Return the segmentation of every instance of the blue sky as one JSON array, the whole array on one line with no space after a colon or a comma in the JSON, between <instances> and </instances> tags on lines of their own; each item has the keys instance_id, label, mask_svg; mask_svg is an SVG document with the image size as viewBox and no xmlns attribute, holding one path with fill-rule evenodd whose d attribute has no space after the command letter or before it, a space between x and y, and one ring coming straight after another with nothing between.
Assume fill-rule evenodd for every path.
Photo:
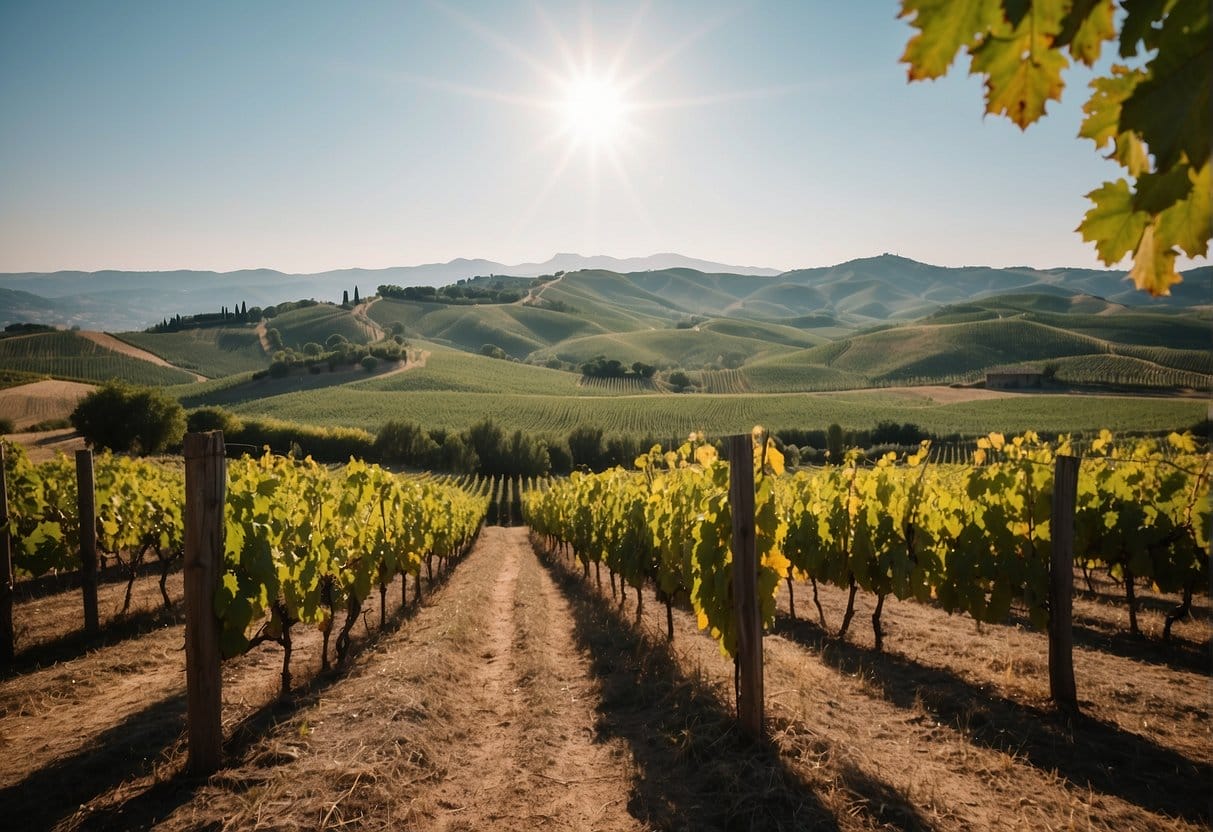
<instances>
[{"instance_id":1,"label":"blue sky","mask_svg":"<svg viewBox=\"0 0 1213 832\"><path fill-rule=\"evenodd\" d=\"M824 265L887 251L941 265L1099 266L1092 249L1073 232L1087 206L1084 194L1119 171L1076 136L1090 73L1072 68L1063 102L1024 134L1002 118L983 117L979 82L958 72L939 82L908 84L898 59L911 32L892 2L542 2L168 3L5 1L0 12L0 271L270 267L298 273L353 266L378 267L481 257L509 263L544 260L559 251L634 257L665 250L730 263L788 268ZM612 70L622 124L591 142L568 124L566 85L577 76L606 77Z\"/></svg>"}]
</instances>

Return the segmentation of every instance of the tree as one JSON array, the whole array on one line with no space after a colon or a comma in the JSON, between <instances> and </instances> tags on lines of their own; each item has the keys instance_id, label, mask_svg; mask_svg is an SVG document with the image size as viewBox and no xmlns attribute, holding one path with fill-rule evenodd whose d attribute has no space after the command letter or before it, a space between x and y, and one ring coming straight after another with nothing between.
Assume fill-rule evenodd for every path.
<instances>
[{"instance_id":1,"label":"tree","mask_svg":"<svg viewBox=\"0 0 1213 832\"><path fill-rule=\"evenodd\" d=\"M343 290L342 306L348 306L350 301L349 298L349 294L348 290Z\"/></svg>"},{"instance_id":2,"label":"tree","mask_svg":"<svg viewBox=\"0 0 1213 832\"><path fill-rule=\"evenodd\" d=\"M842 428L838 423L832 423L827 430L827 448L830 462L834 464L838 464L842 461L844 454L844 437Z\"/></svg>"},{"instance_id":3,"label":"tree","mask_svg":"<svg viewBox=\"0 0 1213 832\"><path fill-rule=\"evenodd\" d=\"M359 304L360 302L359 290L356 285L354 289L354 294L353 301L355 305Z\"/></svg>"},{"instance_id":4,"label":"tree","mask_svg":"<svg viewBox=\"0 0 1213 832\"><path fill-rule=\"evenodd\" d=\"M1113 64L1108 75L1094 78L1079 134L1120 164L1130 178L1107 182L1086 195L1094 203L1077 229L1109 266L1132 254L1131 278L1139 289L1164 296L1180 278L1174 264L1180 250L1191 257L1206 255L1213 230L1210 95L1213 48L1209 0L902 0L901 13L918 32L908 41L903 57L911 81L945 76L962 48L970 55L970 73L985 77L986 113L1006 115L1023 130L1044 115L1048 100L1059 100L1064 86L1061 75L1072 59L1093 67L1105 42L1117 40L1119 57L1128 63Z\"/></svg>"},{"instance_id":5,"label":"tree","mask_svg":"<svg viewBox=\"0 0 1213 832\"><path fill-rule=\"evenodd\" d=\"M570 432L567 441L567 446L571 456L572 464L576 466L584 466L592 470L600 470L603 454L603 429L583 425L575 428Z\"/></svg>"},{"instance_id":6,"label":"tree","mask_svg":"<svg viewBox=\"0 0 1213 832\"><path fill-rule=\"evenodd\" d=\"M184 410L178 402L159 390L129 386L119 382L111 381L94 390L82 399L70 416L71 425L94 447L107 448L114 451L144 454L157 453L181 442L186 426Z\"/></svg>"}]
</instances>

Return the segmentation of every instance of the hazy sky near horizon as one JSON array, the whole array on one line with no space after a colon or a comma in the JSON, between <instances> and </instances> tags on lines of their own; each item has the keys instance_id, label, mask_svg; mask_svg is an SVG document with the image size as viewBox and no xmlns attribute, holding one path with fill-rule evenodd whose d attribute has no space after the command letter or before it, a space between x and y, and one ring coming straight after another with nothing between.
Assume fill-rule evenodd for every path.
<instances>
[{"instance_id":1,"label":"hazy sky near horizon","mask_svg":"<svg viewBox=\"0 0 1213 832\"><path fill-rule=\"evenodd\" d=\"M1074 231L1088 205L1083 195L1119 171L1076 136L1090 72L1072 67L1062 103L1024 134L1003 118L983 117L980 83L959 70L940 82L908 84L899 57L911 32L894 2L659 0L652 2L312 2L102 3L7 0L0 10L0 271L276 268L288 272L417 264L476 256L507 263L545 260L557 252L638 256L667 251L738 265L804 268L889 252L940 265L1102 266Z\"/></svg>"}]
</instances>

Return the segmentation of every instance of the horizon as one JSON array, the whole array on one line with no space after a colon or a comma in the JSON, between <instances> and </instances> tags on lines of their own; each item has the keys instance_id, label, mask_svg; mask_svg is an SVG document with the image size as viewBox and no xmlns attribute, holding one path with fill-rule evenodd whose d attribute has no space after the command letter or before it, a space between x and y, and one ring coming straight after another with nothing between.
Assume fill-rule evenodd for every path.
<instances>
[{"instance_id":1,"label":"horizon","mask_svg":"<svg viewBox=\"0 0 1213 832\"><path fill-rule=\"evenodd\" d=\"M982 263L969 263L950 265L929 262L895 252L855 256L838 262L794 266L786 268L759 263L718 263L707 258L670 251L660 251L645 255L618 255L602 253L586 255L575 252L559 251L544 259L529 259L509 263L485 257L456 257L442 262L400 263L383 266L338 266L317 271L299 272L285 271L269 266L248 266L221 270L189 267L138 269L115 267L105 267L94 269L75 269L0 271L0 275L17 275L21 274L47 276L64 273L98 274L108 272L143 274L186 272L210 273L225 275L243 272L274 272L287 276L311 276L343 271L365 271L369 272L444 266L465 262L482 262L509 267L545 265L560 257L575 257L588 260L606 258L622 261L649 259L668 256L700 261L729 268L764 269L784 274L791 272L833 268L855 262L891 257L934 267L949 269L986 268L996 270L1009 269L1056 270L1084 270L1114 273L1128 271L1121 266L1109 267L1098 262L1094 265L1061 264L1037 266L1022 263L999 266ZM1210 265L1205 262L1193 261L1179 269L1182 273Z\"/></svg>"},{"instance_id":2,"label":"horizon","mask_svg":"<svg viewBox=\"0 0 1213 832\"><path fill-rule=\"evenodd\" d=\"M85 6L66 16L37 3L8 3L0 11L0 106L10 118L0 141L0 272L274 270L289 274L447 263L474 250L501 264L540 263L535 251L693 252L696 259L788 271L848 262L879 249L940 266L1108 269L1074 230L1089 205L1084 196L1116 170L1077 134L1087 82L1111 63L1110 50L1094 69L1070 67L1063 99L1027 131L982 113L981 82L958 67L946 79L910 85L899 59L912 32L893 1L875 5L781 2L603 3L366 2L353 13L314 2L282 7L219 2L198 10L140 0L119 7ZM1180 270L1208 262L1179 258Z\"/></svg>"}]
</instances>

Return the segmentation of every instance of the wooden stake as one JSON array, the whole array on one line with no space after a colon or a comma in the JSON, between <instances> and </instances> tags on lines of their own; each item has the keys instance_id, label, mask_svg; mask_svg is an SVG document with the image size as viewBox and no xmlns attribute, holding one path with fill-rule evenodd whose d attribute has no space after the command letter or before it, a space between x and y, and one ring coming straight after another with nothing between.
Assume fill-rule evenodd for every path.
<instances>
[{"instance_id":1,"label":"wooden stake","mask_svg":"<svg viewBox=\"0 0 1213 832\"><path fill-rule=\"evenodd\" d=\"M1072 653L1072 613L1074 528L1079 459L1071 456L1058 456L1055 460L1054 486L1051 523L1052 548L1050 569L1049 622L1049 673L1051 698L1060 708L1074 713L1078 711Z\"/></svg>"},{"instance_id":2,"label":"wooden stake","mask_svg":"<svg viewBox=\"0 0 1213 832\"><path fill-rule=\"evenodd\" d=\"M96 524L93 457L92 450L78 450L75 455L78 495L79 540L80 546L81 574L85 628L86 634L93 635L100 633L97 594L98 574L98 561L96 543Z\"/></svg>"},{"instance_id":3,"label":"wooden stake","mask_svg":"<svg viewBox=\"0 0 1213 832\"><path fill-rule=\"evenodd\" d=\"M7 497L5 443L0 440L0 667L7 667L11 665L15 656L14 634L12 618L14 583Z\"/></svg>"},{"instance_id":4,"label":"wooden stake","mask_svg":"<svg viewBox=\"0 0 1213 832\"><path fill-rule=\"evenodd\" d=\"M208 775L220 767L222 749L220 647L220 623L214 612L214 599L219 583L224 554L226 481L225 448L222 431L186 434L184 442L186 503L185 508L184 592L186 611L186 647L188 750L188 770L195 775Z\"/></svg>"},{"instance_id":5,"label":"wooden stake","mask_svg":"<svg viewBox=\"0 0 1213 832\"><path fill-rule=\"evenodd\" d=\"M743 730L753 737L761 739L765 736L764 713L762 631L761 610L758 603L757 590L758 571L754 522L755 494L752 441L749 434L729 436L730 490L729 495L733 529L733 555L732 588L735 620L737 629L738 718Z\"/></svg>"}]
</instances>

